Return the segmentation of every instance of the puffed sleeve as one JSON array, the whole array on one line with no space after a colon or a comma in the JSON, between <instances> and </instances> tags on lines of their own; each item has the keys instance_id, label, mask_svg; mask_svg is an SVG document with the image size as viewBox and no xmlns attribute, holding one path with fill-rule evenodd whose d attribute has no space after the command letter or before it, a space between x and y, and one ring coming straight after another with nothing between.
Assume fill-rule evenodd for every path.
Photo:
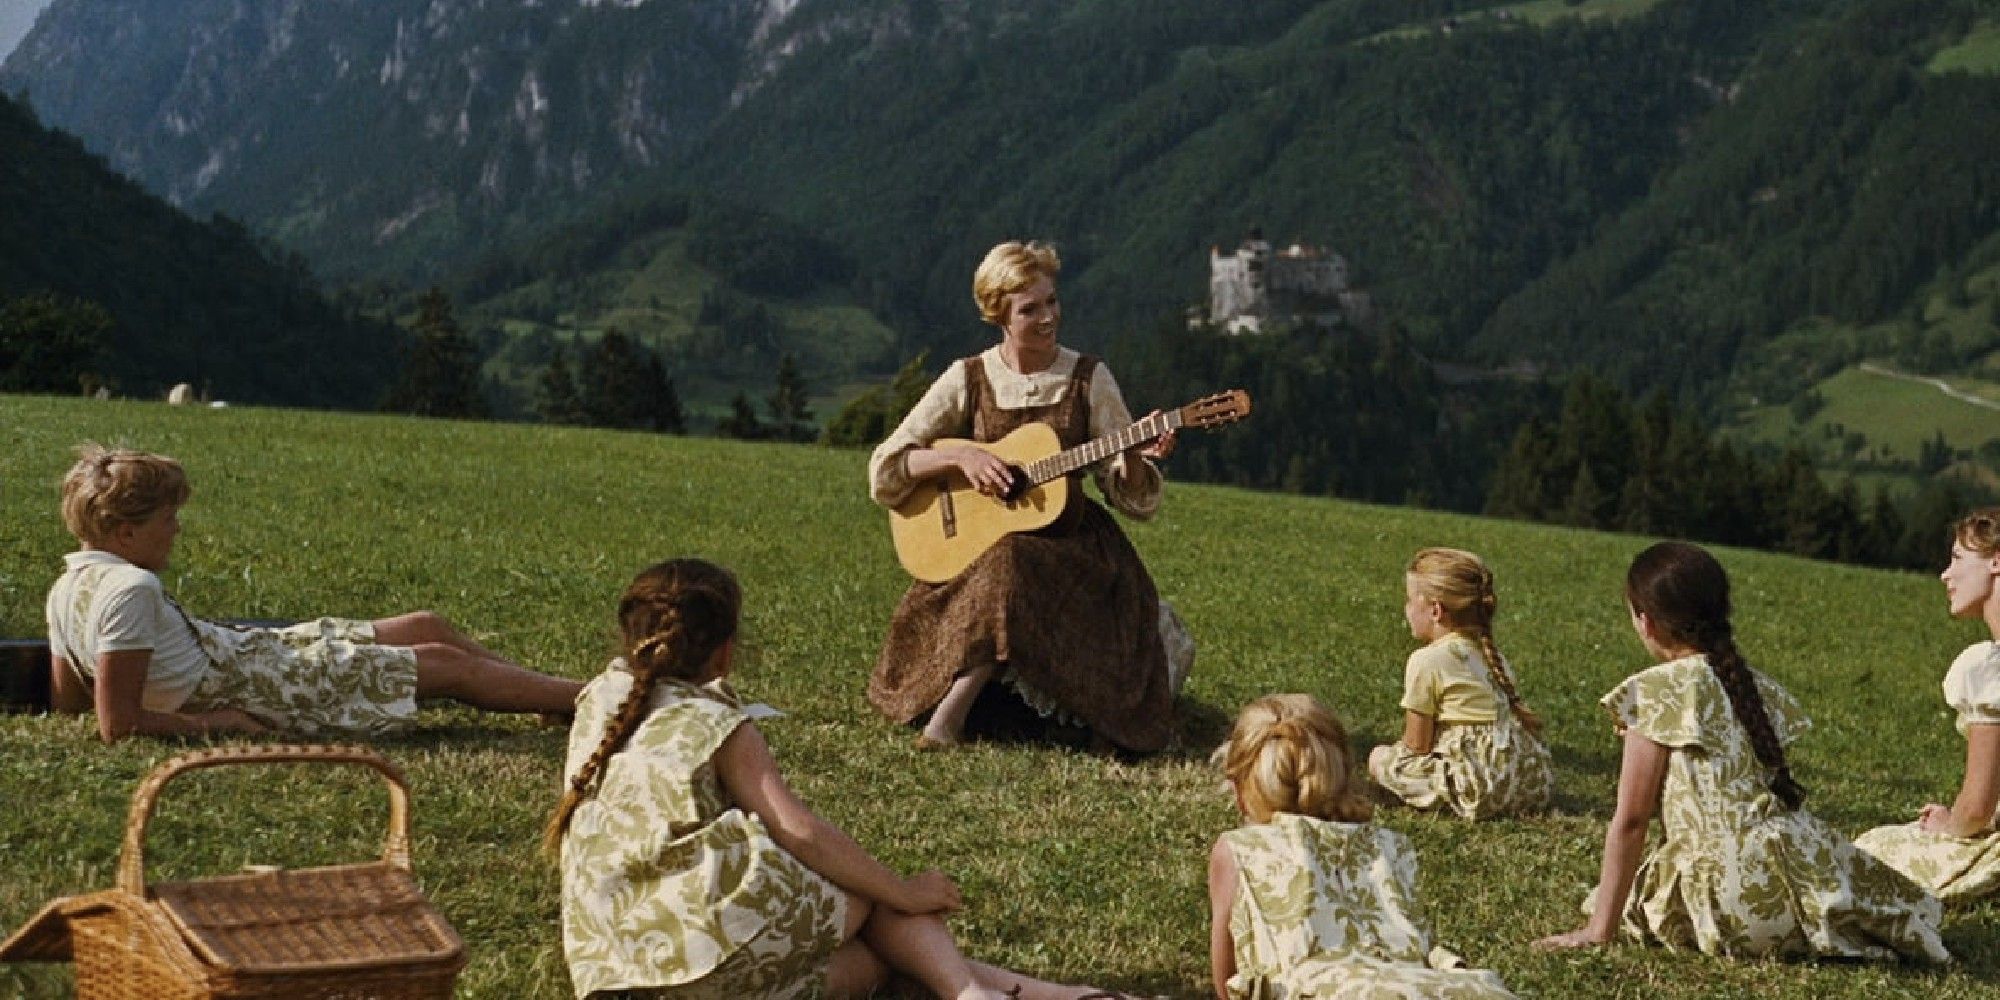
<instances>
[{"instance_id":1,"label":"puffed sleeve","mask_svg":"<svg viewBox=\"0 0 2000 1000\"><path fill-rule=\"evenodd\" d=\"M1100 491L1114 508L1138 520L1149 520L1159 511L1163 493L1163 478L1157 466L1149 460L1137 459L1138 465L1127 472L1130 459L1127 453L1121 452L1093 467L1093 474ZM1133 422L1119 387L1107 366L1099 363L1092 372L1090 386L1090 433L1093 438L1121 430Z\"/></svg>"},{"instance_id":2,"label":"puffed sleeve","mask_svg":"<svg viewBox=\"0 0 2000 1000\"><path fill-rule=\"evenodd\" d=\"M948 366L896 428L872 453L869 466L871 496L880 506L893 507L907 497L914 485L907 472L907 453L912 449L926 447L939 438L965 433L968 421L965 367L962 358Z\"/></svg>"},{"instance_id":3,"label":"puffed sleeve","mask_svg":"<svg viewBox=\"0 0 2000 1000\"><path fill-rule=\"evenodd\" d=\"M1945 689L1946 701L1957 714L1956 725L1959 732L1964 733L1970 725L2000 724L2000 644L1986 643L1982 655L1969 649L1948 674Z\"/></svg>"},{"instance_id":4,"label":"puffed sleeve","mask_svg":"<svg viewBox=\"0 0 2000 1000\"><path fill-rule=\"evenodd\" d=\"M1437 674L1435 657L1449 654L1436 646L1427 646L1411 653L1406 662L1404 686L1404 693L1399 706L1407 711L1434 717L1439 714Z\"/></svg>"},{"instance_id":5,"label":"puffed sleeve","mask_svg":"<svg viewBox=\"0 0 2000 1000\"><path fill-rule=\"evenodd\" d=\"M1740 727L1726 693L1703 657L1693 657L1651 667L1626 679L1600 700L1620 732L1635 731L1653 742L1672 748L1699 746L1713 751L1722 748L1726 739L1724 727ZM1780 744L1789 744L1810 727L1810 721L1797 701L1784 689L1754 670L1750 671Z\"/></svg>"},{"instance_id":6,"label":"puffed sleeve","mask_svg":"<svg viewBox=\"0 0 2000 1000\"><path fill-rule=\"evenodd\" d=\"M1685 668L1688 661L1678 661L1652 667L1628 677L1599 700L1609 713L1618 732L1635 732L1658 744L1672 748L1711 745L1704 743L1698 692L1694 671Z\"/></svg>"}]
</instances>

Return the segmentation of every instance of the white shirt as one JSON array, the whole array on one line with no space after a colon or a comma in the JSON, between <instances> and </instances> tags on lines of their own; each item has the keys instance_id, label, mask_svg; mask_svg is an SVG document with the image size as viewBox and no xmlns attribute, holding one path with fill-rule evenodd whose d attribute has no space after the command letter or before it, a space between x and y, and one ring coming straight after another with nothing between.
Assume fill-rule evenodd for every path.
<instances>
[{"instance_id":1,"label":"white shirt","mask_svg":"<svg viewBox=\"0 0 2000 1000\"><path fill-rule=\"evenodd\" d=\"M907 473L906 452L927 447L937 439L961 433L971 417L965 362L960 358L944 371L900 424L872 453L869 468L871 495L882 506L893 507L906 498L915 485ZM1068 348L1059 348L1056 360L1041 372L1022 374L1008 366L997 345L979 355L997 408L1009 410L1048 406L1061 402L1067 395L1080 354ZM1157 467L1147 460L1127 479L1125 453L1121 452L1091 467L1100 491L1115 509L1140 520L1150 519L1160 507L1163 480ZM1101 363L1094 368L1089 386L1089 433L1093 438L1122 430L1134 421L1107 366Z\"/></svg>"},{"instance_id":2,"label":"white shirt","mask_svg":"<svg viewBox=\"0 0 2000 1000\"><path fill-rule=\"evenodd\" d=\"M50 589L45 610L52 653L65 658L85 680L94 681L98 657L105 653L142 650L152 651L141 701L143 709L158 712L174 712L187 700L211 667L209 656L196 642L187 619L168 602L157 575L109 552L86 550L65 555L66 570Z\"/></svg>"}]
</instances>

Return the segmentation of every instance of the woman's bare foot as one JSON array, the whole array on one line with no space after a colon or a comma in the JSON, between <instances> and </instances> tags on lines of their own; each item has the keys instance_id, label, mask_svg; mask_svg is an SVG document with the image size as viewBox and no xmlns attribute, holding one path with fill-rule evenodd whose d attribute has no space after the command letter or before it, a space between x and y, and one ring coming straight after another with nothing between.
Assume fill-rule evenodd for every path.
<instances>
[{"instance_id":1,"label":"woman's bare foot","mask_svg":"<svg viewBox=\"0 0 2000 1000\"><path fill-rule=\"evenodd\" d=\"M920 752L933 752L953 749L961 745L962 739L960 734L953 734L949 736L944 736L934 733L930 727L926 727L915 740L914 748Z\"/></svg>"}]
</instances>

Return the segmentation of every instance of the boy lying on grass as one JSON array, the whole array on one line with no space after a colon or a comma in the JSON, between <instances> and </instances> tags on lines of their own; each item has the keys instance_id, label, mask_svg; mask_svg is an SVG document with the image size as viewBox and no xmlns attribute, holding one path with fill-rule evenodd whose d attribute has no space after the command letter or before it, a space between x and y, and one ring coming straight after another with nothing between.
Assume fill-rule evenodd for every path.
<instances>
[{"instance_id":1,"label":"boy lying on grass","mask_svg":"<svg viewBox=\"0 0 2000 1000\"><path fill-rule=\"evenodd\" d=\"M419 611L373 621L322 618L283 628L234 629L188 615L164 590L157 574L167 567L179 529L178 512L192 494L183 468L170 457L85 443L61 485L64 524L81 544L50 591L46 607L51 653L53 708L72 714L94 709L100 737L109 744L131 735L176 736L275 732L309 738L378 736L411 727L419 698L448 698L491 711L570 714L581 683L530 671L487 650L435 613Z\"/></svg>"}]
</instances>

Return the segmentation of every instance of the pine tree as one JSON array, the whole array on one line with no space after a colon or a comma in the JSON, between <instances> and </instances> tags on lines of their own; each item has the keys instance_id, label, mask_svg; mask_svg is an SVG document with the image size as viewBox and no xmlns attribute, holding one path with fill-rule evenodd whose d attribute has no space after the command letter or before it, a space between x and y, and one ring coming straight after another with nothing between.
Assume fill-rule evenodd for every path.
<instances>
[{"instance_id":1,"label":"pine tree","mask_svg":"<svg viewBox=\"0 0 2000 1000\"><path fill-rule=\"evenodd\" d=\"M649 353L645 368L644 395L648 402L646 409L646 421L649 429L662 433L685 434L685 414L673 380L667 374L663 363L658 355Z\"/></svg>"},{"instance_id":2,"label":"pine tree","mask_svg":"<svg viewBox=\"0 0 2000 1000\"><path fill-rule=\"evenodd\" d=\"M1583 528L1597 528L1605 526L1602 512L1607 498L1605 491L1600 487L1589 462L1584 462L1579 465L1572 488L1561 512L1560 519L1562 523Z\"/></svg>"},{"instance_id":3,"label":"pine tree","mask_svg":"<svg viewBox=\"0 0 2000 1000\"><path fill-rule=\"evenodd\" d=\"M89 301L65 299L51 293L40 293L0 303L0 392L77 392L83 380L97 378L113 319L103 307Z\"/></svg>"},{"instance_id":4,"label":"pine tree","mask_svg":"<svg viewBox=\"0 0 2000 1000\"><path fill-rule=\"evenodd\" d=\"M787 353L781 359L776 376L776 388L766 401L771 417L769 436L782 440L801 442L811 440L816 436L806 386L792 355Z\"/></svg>"},{"instance_id":5,"label":"pine tree","mask_svg":"<svg viewBox=\"0 0 2000 1000\"><path fill-rule=\"evenodd\" d=\"M485 402L479 390L479 365L473 341L459 326L452 315L450 300L442 289L434 286L419 300L419 313L400 377L382 405L385 410L435 417L482 418L488 414Z\"/></svg>"},{"instance_id":6,"label":"pine tree","mask_svg":"<svg viewBox=\"0 0 2000 1000\"><path fill-rule=\"evenodd\" d=\"M1896 565L1897 547L1904 529L1902 515L1886 485L1878 485L1875 489L1867 518L1860 559L1868 564L1889 566Z\"/></svg>"},{"instance_id":7,"label":"pine tree","mask_svg":"<svg viewBox=\"0 0 2000 1000\"><path fill-rule=\"evenodd\" d=\"M1494 473L1484 510L1488 515L1529 520L1544 520L1552 511L1547 495L1552 475L1553 432L1538 418L1531 417L1517 432L1507 451L1500 459Z\"/></svg>"},{"instance_id":8,"label":"pine tree","mask_svg":"<svg viewBox=\"0 0 2000 1000\"><path fill-rule=\"evenodd\" d=\"M559 346L537 384L535 411L542 421L553 424L576 425L587 423L589 418L584 408L565 353Z\"/></svg>"},{"instance_id":9,"label":"pine tree","mask_svg":"<svg viewBox=\"0 0 2000 1000\"><path fill-rule=\"evenodd\" d=\"M731 414L717 424L716 431L720 436L749 440L761 440L769 436L769 429L764 426L746 394L739 391L731 401Z\"/></svg>"},{"instance_id":10,"label":"pine tree","mask_svg":"<svg viewBox=\"0 0 2000 1000\"><path fill-rule=\"evenodd\" d=\"M578 366L579 397L591 426L627 429L648 428L652 404L647 383L644 354L630 338L616 329L610 329L584 352Z\"/></svg>"}]
</instances>

